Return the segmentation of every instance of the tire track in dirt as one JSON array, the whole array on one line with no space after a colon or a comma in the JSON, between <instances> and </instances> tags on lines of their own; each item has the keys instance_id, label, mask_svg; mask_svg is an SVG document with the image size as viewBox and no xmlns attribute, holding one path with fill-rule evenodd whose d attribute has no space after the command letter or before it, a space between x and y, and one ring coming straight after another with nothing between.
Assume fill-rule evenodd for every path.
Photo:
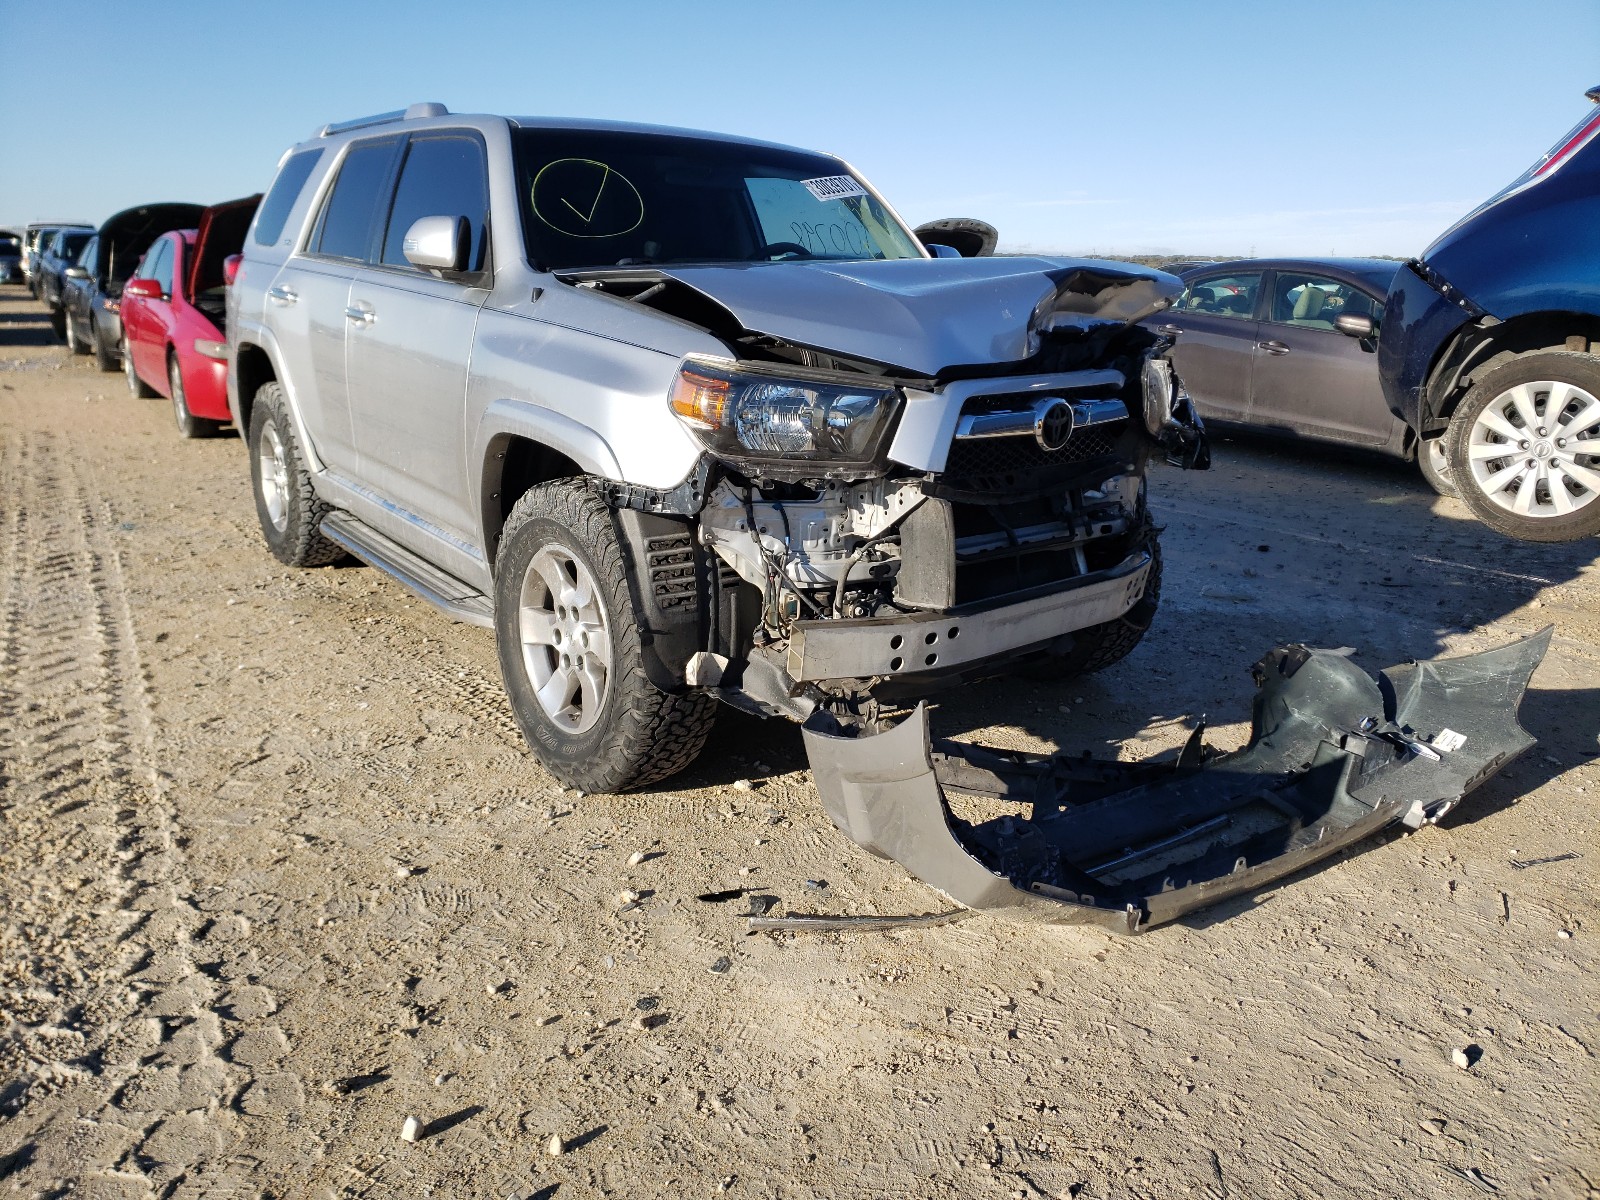
<instances>
[{"instance_id":1,"label":"tire track in dirt","mask_svg":"<svg viewBox=\"0 0 1600 1200\"><path fill-rule=\"evenodd\" d=\"M272 1068L282 1036L268 1021L277 1004L268 990L239 983L203 935L211 926L192 901L167 778L157 765L158 731L145 667L133 626L112 510L85 478L64 438L35 433L8 439L0 449L0 492L10 500L3 545L4 597L0 620L0 769L3 866L14 883L5 892L0 943L7 969L0 986L0 1166L22 1186L92 1186L96 1195L226 1195L242 1186L250 1164L228 1161L240 1114L272 1115L298 1103L300 1081Z\"/></svg>"}]
</instances>

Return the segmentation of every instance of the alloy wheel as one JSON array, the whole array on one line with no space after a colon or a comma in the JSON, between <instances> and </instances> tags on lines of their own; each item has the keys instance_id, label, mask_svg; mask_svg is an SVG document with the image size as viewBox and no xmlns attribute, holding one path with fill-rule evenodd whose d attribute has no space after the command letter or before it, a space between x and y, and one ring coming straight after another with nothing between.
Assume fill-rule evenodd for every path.
<instances>
[{"instance_id":1,"label":"alloy wheel","mask_svg":"<svg viewBox=\"0 0 1600 1200\"><path fill-rule=\"evenodd\" d=\"M263 502L273 527L280 532L286 530L289 493L289 472L285 448L275 422L269 420L263 427L258 453L260 484Z\"/></svg>"},{"instance_id":2,"label":"alloy wheel","mask_svg":"<svg viewBox=\"0 0 1600 1200\"><path fill-rule=\"evenodd\" d=\"M541 708L557 727L570 734L584 733L595 725L604 704L611 667L611 640L608 618L596 581L588 567L567 549L553 544L542 547L530 561L521 585L517 617L523 665Z\"/></svg>"}]
</instances>

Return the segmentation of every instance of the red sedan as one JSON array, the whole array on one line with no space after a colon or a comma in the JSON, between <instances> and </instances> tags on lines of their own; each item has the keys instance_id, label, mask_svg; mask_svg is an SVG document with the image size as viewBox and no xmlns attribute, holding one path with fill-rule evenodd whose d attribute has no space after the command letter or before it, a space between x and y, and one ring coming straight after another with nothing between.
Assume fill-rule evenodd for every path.
<instances>
[{"instance_id":1,"label":"red sedan","mask_svg":"<svg viewBox=\"0 0 1600 1200\"><path fill-rule=\"evenodd\" d=\"M228 406L226 380L228 347L223 333L226 292L225 260L242 249L245 233L261 197L255 196L210 207L201 214L198 229L169 232L152 243L122 293L121 312L125 340L123 361L130 391L136 396L167 395L172 401L180 435L188 438L210 436L233 418Z\"/></svg>"}]
</instances>

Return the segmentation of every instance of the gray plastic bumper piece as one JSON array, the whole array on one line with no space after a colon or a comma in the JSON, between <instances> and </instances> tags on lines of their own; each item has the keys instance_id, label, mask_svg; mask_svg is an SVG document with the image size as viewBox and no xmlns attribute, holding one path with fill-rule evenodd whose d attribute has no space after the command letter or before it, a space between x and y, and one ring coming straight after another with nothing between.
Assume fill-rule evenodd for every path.
<instances>
[{"instance_id":1,"label":"gray plastic bumper piece","mask_svg":"<svg viewBox=\"0 0 1600 1200\"><path fill-rule=\"evenodd\" d=\"M1123 934L1139 932L1290 874L1396 823L1412 828L1437 817L1535 743L1516 721L1521 697L1550 642L1550 627L1516 643L1460 658L1405 664L1372 679L1341 653L1281 646L1258 662L1250 745L1230 755L1207 751L1198 729L1176 762L1137 764L996 752L957 743L931 743L925 705L887 732L851 738L821 710L804 725L807 753L827 812L842 832L873 854L894 860L962 906L1023 923L1096 923ZM946 791L964 794L988 816L966 820L952 812Z\"/></svg>"}]
</instances>

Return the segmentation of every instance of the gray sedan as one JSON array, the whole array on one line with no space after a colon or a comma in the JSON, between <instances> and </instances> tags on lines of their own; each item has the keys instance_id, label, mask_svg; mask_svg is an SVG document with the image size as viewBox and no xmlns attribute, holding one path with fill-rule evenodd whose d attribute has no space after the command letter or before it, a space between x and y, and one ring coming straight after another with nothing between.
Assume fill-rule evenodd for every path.
<instances>
[{"instance_id":1,"label":"gray sedan","mask_svg":"<svg viewBox=\"0 0 1600 1200\"><path fill-rule=\"evenodd\" d=\"M1250 259L1204 265L1182 274L1186 290L1172 309L1148 321L1159 332L1178 335L1172 357L1177 372L1205 419L1246 425L1287 436L1360 446L1409 460L1417 453L1409 427L1389 411L1377 370L1376 333L1388 289L1401 263L1385 259ZM1427 481L1444 494L1454 494L1439 462L1421 462Z\"/></svg>"}]
</instances>

